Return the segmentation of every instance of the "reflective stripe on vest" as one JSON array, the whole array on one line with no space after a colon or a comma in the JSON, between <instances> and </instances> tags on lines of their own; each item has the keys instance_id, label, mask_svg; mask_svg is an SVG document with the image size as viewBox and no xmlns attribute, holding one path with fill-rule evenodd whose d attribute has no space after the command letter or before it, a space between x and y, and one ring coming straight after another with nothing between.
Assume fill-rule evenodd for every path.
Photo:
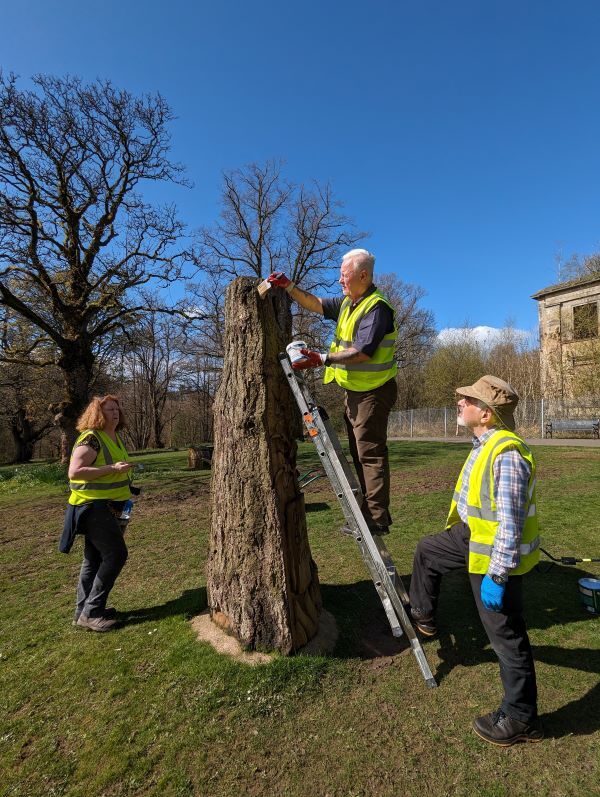
<instances>
[{"instance_id":1,"label":"reflective stripe on vest","mask_svg":"<svg viewBox=\"0 0 600 797\"><path fill-rule=\"evenodd\" d=\"M531 469L528 490L528 503L519 551L520 561L517 567L510 571L510 576L527 572L539 561L539 538L536 512L535 489L536 482L535 471L535 463L528 447L515 433L500 429L485 442L474 464L470 475L467 496L467 511L469 528L471 532L469 546L469 572L478 573L487 573L495 537L499 524L494 489L493 465L497 455L510 448L516 448L529 464ZM447 527L461 520L457 509L465 463L458 478L447 520Z\"/></svg>"},{"instance_id":2,"label":"reflective stripe on vest","mask_svg":"<svg viewBox=\"0 0 600 797\"><path fill-rule=\"evenodd\" d=\"M105 483L91 482L84 483L80 482L70 482L69 486L71 490L75 490L79 492L84 491L97 491L95 490L104 491L120 488L125 486L129 486L129 479L116 482Z\"/></svg>"},{"instance_id":3,"label":"reflective stripe on vest","mask_svg":"<svg viewBox=\"0 0 600 797\"><path fill-rule=\"evenodd\" d=\"M360 392L374 389L384 384L396 375L397 365L394 356L394 349L397 337L397 329L394 322L394 329L384 337L371 357L367 362L347 364L333 363L325 367L324 384L335 380L343 388ZM386 298L376 289L361 301L354 310L351 310L352 301L347 296L341 306L333 341L330 348L330 353L335 353L352 347L356 331L363 317L379 302L386 304L394 314L394 309Z\"/></svg>"},{"instance_id":4,"label":"reflective stripe on vest","mask_svg":"<svg viewBox=\"0 0 600 797\"><path fill-rule=\"evenodd\" d=\"M127 500L131 495L129 478L115 480L115 474L111 473L92 481L72 480L68 483L71 490L69 504L77 505L94 500ZM116 461L128 461L129 457L119 435L116 443L100 430L85 430L78 437L73 448L73 452L78 444L92 433L101 447L94 463L98 468L104 465L111 465Z\"/></svg>"},{"instance_id":5,"label":"reflective stripe on vest","mask_svg":"<svg viewBox=\"0 0 600 797\"><path fill-rule=\"evenodd\" d=\"M470 542L469 546L469 550L475 553L482 554L491 557L493 549L493 545L487 545L483 543L474 542ZM525 556L536 550L540 544L539 536L528 544L520 544L519 549L521 556Z\"/></svg>"}]
</instances>

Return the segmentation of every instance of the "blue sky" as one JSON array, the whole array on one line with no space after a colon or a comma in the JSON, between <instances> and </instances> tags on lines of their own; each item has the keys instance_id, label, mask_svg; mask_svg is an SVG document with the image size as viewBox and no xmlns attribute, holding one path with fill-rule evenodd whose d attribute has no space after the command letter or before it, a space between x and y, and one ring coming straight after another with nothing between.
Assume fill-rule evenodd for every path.
<instances>
[{"instance_id":1,"label":"blue sky","mask_svg":"<svg viewBox=\"0 0 600 797\"><path fill-rule=\"evenodd\" d=\"M1 6L0 65L25 79L37 72L107 78L134 93L160 90L179 117L172 127L174 156L186 164L195 188L188 191L167 186L161 199L177 202L182 217L192 226L211 223L217 215L221 171L268 158L283 158L291 179L329 181L359 227L372 232L366 244L377 256L377 269L421 285L439 328L463 324L501 326L509 319L525 330L537 326L537 306L529 295L556 280L556 254L589 253L600 248L600 5L592 1L502 0L327 2L236 2L105 0L22 0Z\"/></svg>"}]
</instances>

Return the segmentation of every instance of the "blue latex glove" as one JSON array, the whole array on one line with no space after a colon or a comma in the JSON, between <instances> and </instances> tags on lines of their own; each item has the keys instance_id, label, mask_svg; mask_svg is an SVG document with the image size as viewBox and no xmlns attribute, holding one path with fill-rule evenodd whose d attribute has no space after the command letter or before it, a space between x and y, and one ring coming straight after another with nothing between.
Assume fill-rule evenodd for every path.
<instances>
[{"instance_id":1,"label":"blue latex glove","mask_svg":"<svg viewBox=\"0 0 600 797\"><path fill-rule=\"evenodd\" d=\"M502 608L502 605L506 584L497 585L490 576L486 575L482 581L480 594L482 603L487 610L499 612Z\"/></svg>"}]
</instances>

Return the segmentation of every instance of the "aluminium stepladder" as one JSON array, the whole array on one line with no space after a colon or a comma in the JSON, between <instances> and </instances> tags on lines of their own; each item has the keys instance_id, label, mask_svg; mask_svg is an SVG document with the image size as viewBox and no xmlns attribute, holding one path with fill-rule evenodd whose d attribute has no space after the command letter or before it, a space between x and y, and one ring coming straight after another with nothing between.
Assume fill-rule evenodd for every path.
<instances>
[{"instance_id":1,"label":"aluminium stepladder","mask_svg":"<svg viewBox=\"0 0 600 797\"><path fill-rule=\"evenodd\" d=\"M341 448L339 439L325 412L315 404L303 376L293 370L286 353L280 353L279 360L301 413L305 427L320 456L321 463L333 487L346 519L348 533L355 539L372 579L395 637L406 636L428 687L436 687L437 685L422 648L405 608L409 601L405 588L381 536L371 534L360 508L359 501L362 497L361 490Z\"/></svg>"}]
</instances>

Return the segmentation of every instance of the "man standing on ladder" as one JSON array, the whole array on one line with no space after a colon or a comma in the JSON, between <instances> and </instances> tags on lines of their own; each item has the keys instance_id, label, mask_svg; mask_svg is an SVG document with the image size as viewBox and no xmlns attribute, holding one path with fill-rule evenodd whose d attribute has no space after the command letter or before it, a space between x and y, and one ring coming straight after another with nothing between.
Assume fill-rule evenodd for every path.
<instances>
[{"instance_id":1,"label":"man standing on ladder","mask_svg":"<svg viewBox=\"0 0 600 797\"><path fill-rule=\"evenodd\" d=\"M297 370L325 365L324 384L334 380L345 389L345 419L351 453L365 500L362 510L372 534L387 534L392 521L389 510L390 482L387 442L388 418L397 396L395 349L397 334L394 310L387 298L373 285L374 256L365 249L354 249L343 256L339 282L342 287L343 298L320 298L304 291L281 272L272 273L268 279L270 285L285 289L294 300L307 310L322 314L326 318L337 322L333 343L327 353L302 349L305 358L292 366Z\"/></svg>"},{"instance_id":2,"label":"man standing on ladder","mask_svg":"<svg viewBox=\"0 0 600 797\"><path fill-rule=\"evenodd\" d=\"M515 432L514 410L519 397L509 383L488 374L470 386L457 388L459 424L473 432L473 447L459 475L444 532L422 538L416 547L410 589L411 613L418 631L425 636L436 635L435 615L442 575L467 566L471 586L481 621L499 661L504 696L499 709L475 720L473 728L482 739L499 746L509 746L519 741L538 742L544 737L537 715L537 690L533 656L522 613L522 575L532 569L539 560L539 541L535 494L535 463L530 449Z\"/></svg>"}]
</instances>

